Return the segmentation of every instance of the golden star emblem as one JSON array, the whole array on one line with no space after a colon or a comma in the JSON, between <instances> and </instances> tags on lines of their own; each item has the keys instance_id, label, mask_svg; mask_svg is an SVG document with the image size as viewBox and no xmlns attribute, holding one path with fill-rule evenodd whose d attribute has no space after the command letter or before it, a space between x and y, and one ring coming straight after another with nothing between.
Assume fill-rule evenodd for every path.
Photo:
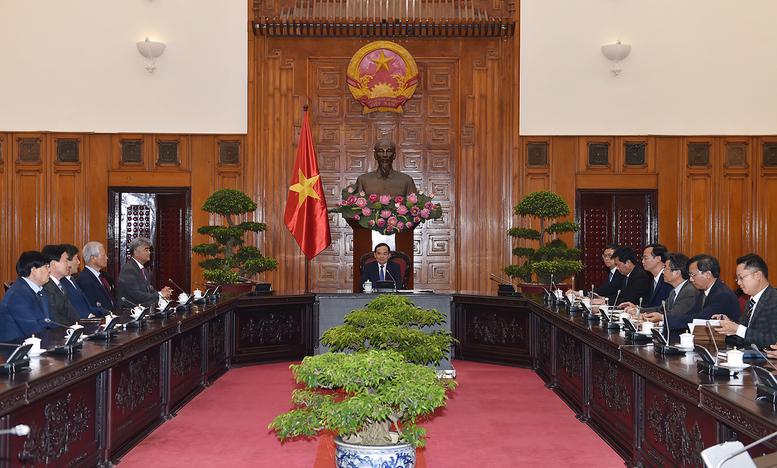
<instances>
[{"instance_id":1,"label":"golden star emblem","mask_svg":"<svg viewBox=\"0 0 777 468\"><path fill-rule=\"evenodd\" d=\"M389 69L389 64L394 61L393 57L390 58L385 56L384 52L381 49L380 57L376 59L372 59L373 63L375 63L377 67L376 69L376 73L384 67L388 73Z\"/></svg>"},{"instance_id":2,"label":"golden star emblem","mask_svg":"<svg viewBox=\"0 0 777 468\"><path fill-rule=\"evenodd\" d=\"M289 190L299 193L298 209L309 196L317 200L321 198L313 188L321 175L316 175L308 179L300 169L298 175L298 182L290 186Z\"/></svg>"}]
</instances>

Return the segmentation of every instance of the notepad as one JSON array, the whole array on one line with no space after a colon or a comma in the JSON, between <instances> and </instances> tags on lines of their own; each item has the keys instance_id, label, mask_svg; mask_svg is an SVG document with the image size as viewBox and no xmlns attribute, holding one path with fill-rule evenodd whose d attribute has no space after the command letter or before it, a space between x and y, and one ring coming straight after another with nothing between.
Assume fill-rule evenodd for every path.
<instances>
[{"instance_id":1,"label":"notepad","mask_svg":"<svg viewBox=\"0 0 777 468\"><path fill-rule=\"evenodd\" d=\"M692 331L695 326L699 326L706 327L706 326L708 322L710 326L715 327L720 327L720 320L716 320L694 319L693 322L688 324L689 329Z\"/></svg>"}]
</instances>

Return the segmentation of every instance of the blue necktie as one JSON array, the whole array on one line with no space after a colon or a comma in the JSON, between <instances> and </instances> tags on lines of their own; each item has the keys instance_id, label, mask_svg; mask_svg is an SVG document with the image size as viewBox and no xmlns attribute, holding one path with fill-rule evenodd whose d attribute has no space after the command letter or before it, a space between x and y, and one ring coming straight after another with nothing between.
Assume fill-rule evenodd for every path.
<instances>
[{"instance_id":1,"label":"blue necktie","mask_svg":"<svg viewBox=\"0 0 777 468\"><path fill-rule=\"evenodd\" d=\"M385 279L384 265L380 265L380 281L384 281Z\"/></svg>"},{"instance_id":2,"label":"blue necktie","mask_svg":"<svg viewBox=\"0 0 777 468\"><path fill-rule=\"evenodd\" d=\"M612 271L611 270L608 276L608 282L612 282L613 277L614 275Z\"/></svg>"}]
</instances>

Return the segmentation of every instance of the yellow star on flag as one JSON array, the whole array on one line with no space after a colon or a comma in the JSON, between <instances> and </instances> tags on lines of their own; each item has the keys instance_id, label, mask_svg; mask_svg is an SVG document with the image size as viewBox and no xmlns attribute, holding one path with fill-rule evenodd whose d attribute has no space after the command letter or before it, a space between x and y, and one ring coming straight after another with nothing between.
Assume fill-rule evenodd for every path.
<instances>
[{"instance_id":1,"label":"yellow star on flag","mask_svg":"<svg viewBox=\"0 0 777 468\"><path fill-rule=\"evenodd\" d=\"M390 58L385 56L383 50L380 51L380 57L376 59L372 59L373 63L375 63L377 67L375 71L376 73L382 69L380 68L385 68L388 73L389 69L389 64L394 61L393 57Z\"/></svg>"},{"instance_id":2,"label":"yellow star on flag","mask_svg":"<svg viewBox=\"0 0 777 468\"><path fill-rule=\"evenodd\" d=\"M299 194L298 209L308 197L310 197L319 200L320 196L313 188L321 174L308 178L305 176L301 169L298 171L298 182L290 186L288 190L296 192Z\"/></svg>"}]
</instances>

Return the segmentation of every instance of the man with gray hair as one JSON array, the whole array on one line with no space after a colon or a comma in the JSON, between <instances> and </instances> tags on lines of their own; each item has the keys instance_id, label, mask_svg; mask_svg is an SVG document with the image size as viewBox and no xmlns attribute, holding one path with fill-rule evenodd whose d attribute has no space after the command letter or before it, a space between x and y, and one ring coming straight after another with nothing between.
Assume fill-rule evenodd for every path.
<instances>
[{"instance_id":1,"label":"man with gray hair","mask_svg":"<svg viewBox=\"0 0 777 468\"><path fill-rule=\"evenodd\" d=\"M110 282L102 270L107 268L108 259L105 248L100 242L95 241L91 241L84 245L82 252L85 267L83 271L79 273L75 281L77 286L82 290L91 306L112 310L116 309L116 302L113 295L113 289Z\"/></svg>"},{"instance_id":2,"label":"man with gray hair","mask_svg":"<svg viewBox=\"0 0 777 468\"><path fill-rule=\"evenodd\" d=\"M151 274L145 264L151 260L151 240L142 236L132 240L129 245L130 257L121 268L117 284L117 297L120 307L130 307L136 304L142 304L151 307L158 302L159 297L169 300L173 290L166 286L158 292L153 288Z\"/></svg>"}]
</instances>

